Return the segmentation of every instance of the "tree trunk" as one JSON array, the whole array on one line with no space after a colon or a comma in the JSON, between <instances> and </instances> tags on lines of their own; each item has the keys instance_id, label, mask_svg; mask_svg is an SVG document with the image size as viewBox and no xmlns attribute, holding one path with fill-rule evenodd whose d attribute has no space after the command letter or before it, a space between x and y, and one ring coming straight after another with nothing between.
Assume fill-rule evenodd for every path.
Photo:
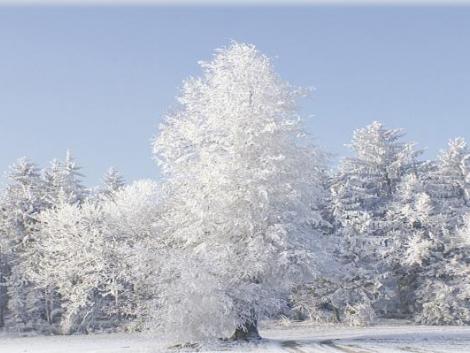
<instances>
[{"instance_id":1,"label":"tree trunk","mask_svg":"<svg viewBox=\"0 0 470 353\"><path fill-rule=\"evenodd\" d=\"M245 325L237 327L237 328L234 333L230 339L236 341L244 340L245 341L259 340L261 337L259 334L257 327L257 322L258 321L255 320L245 323Z\"/></svg>"}]
</instances>

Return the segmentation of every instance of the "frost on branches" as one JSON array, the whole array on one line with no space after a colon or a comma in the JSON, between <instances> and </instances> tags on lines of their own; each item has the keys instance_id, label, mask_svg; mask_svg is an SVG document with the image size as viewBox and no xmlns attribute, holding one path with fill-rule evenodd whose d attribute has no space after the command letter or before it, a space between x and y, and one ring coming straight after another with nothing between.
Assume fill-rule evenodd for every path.
<instances>
[{"instance_id":1,"label":"frost on branches","mask_svg":"<svg viewBox=\"0 0 470 353\"><path fill-rule=\"evenodd\" d=\"M41 225L39 246L44 256L35 279L42 288L53 288L61 297L61 328L63 333L68 333L85 330L89 320L93 320L96 314L95 309L100 307L95 303L106 282L106 266L110 263L106 261L107 244L106 229L103 215L99 207L90 202L86 202L80 206L63 202L56 208L41 213L40 220Z\"/></svg>"},{"instance_id":2,"label":"frost on branches","mask_svg":"<svg viewBox=\"0 0 470 353\"><path fill-rule=\"evenodd\" d=\"M46 201L53 207L57 204L63 201L70 204L81 203L87 196L87 190L82 184L82 178L83 176L80 172L81 167L77 165L75 160L68 150L64 161L53 160L50 164L49 168L45 169L44 173L46 197Z\"/></svg>"},{"instance_id":3,"label":"frost on branches","mask_svg":"<svg viewBox=\"0 0 470 353\"><path fill-rule=\"evenodd\" d=\"M161 291L155 315L157 328L179 340L197 340L201 339L256 336L257 320L276 314L285 306L288 293L292 287L313 277L320 256L320 234L316 230L323 222L317 207L323 194L322 185L323 166L322 157L318 150L308 146L302 138L303 134L296 103L302 92L281 80L274 71L270 60L251 45L234 43L227 48L219 50L211 62L202 62L203 77L186 80L178 100L181 108L166 118L154 143L154 152L167 178L163 187L169 197L164 201L159 238L165 247L158 280Z\"/></svg>"},{"instance_id":4,"label":"frost on branches","mask_svg":"<svg viewBox=\"0 0 470 353\"><path fill-rule=\"evenodd\" d=\"M27 278L27 274L30 262L29 249L35 241L35 235L36 215L45 208L44 195L44 184L40 176L40 172L36 165L26 158L21 158L15 164L11 166L8 175L8 184L1 198L0 241L0 328L5 323L7 311L9 324L20 330L34 328L40 320L41 312L41 294Z\"/></svg>"},{"instance_id":5,"label":"frost on branches","mask_svg":"<svg viewBox=\"0 0 470 353\"><path fill-rule=\"evenodd\" d=\"M125 325L132 330L139 330L143 328L151 315L151 306L158 292L155 276L158 272L158 263L161 259L155 255L161 245L154 226L158 223L161 192L157 182L149 180L139 180L127 186L122 187L110 195L110 199L102 204L107 224L107 232L113 236L108 241L107 247L111 249L112 259L108 265L107 270L108 283L107 288L107 298L113 300L104 302L109 306L106 311L116 320L115 324Z\"/></svg>"},{"instance_id":6,"label":"frost on branches","mask_svg":"<svg viewBox=\"0 0 470 353\"><path fill-rule=\"evenodd\" d=\"M103 184L99 190L100 196L106 199L112 199L117 191L121 190L125 185L125 181L119 171L112 167L111 166L106 172L103 178Z\"/></svg>"},{"instance_id":7,"label":"frost on branches","mask_svg":"<svg viewBox=\"0 0 470 353\"><path fill-rule=\"evenodd\" d=\"M69 334L107 330L152 331L182 344L213 339L249 339L258 337L257 324L260 319L285 317L322 322L339 322L349 325L367 325L377 318L408 318L422 324L470 324L470 150L463 138L454 138L435 160L421 161L414 144L403 141L404 132L375 122L354 132L351 146L353 154L331 170L326 169L323 154L305 138L296 102L306 92L291 86L275 73L271 61L252 45L233 43L228 47L217 51L212 61L201 63L203 75L184 81L177 108L167 117L151 147L164 175L163 181L139 180L126 185L120 173L111 167L104 176L101 187L85 188L80 168L70 153L41 170L26 158L19 159L8 171L6 183L0 194L0 329L7 331L28 331Z\"/></svg>"},{"instance_id":8,"label":"frost on branches","mask_svg":"<svg viewBox=\"0 0 470 353\"><path fill-rule=\"evenodd\" d=\"M416 287L413 313L416 321L421 323L438 325L447 324L470 324L470 283L468 279L470 274L470 215L466 217L464 226L455 233L451 232L444 228L443 223L432 225L432 220L422 224L422 228L411 240L408 244L405 260L410 266L414 274L414 283Z\"/></svg>"},{"instance_id":9,"label":"frost on branches","mask_svg":"<svg viewBox=\"0 0 470 353\"><path fill-rule=\"evenodd\" d=\"M331 210L336 226L336 233L339 237L337 251L338 257L349 270L344 272L346 277L343 281L349 284L349 290L344 291L343 306L360 305L373 306L382 314L395 310L396 281L385 256L390 246L390 233L393 223L386 215L392 204L399 184L406 175L415 172L419 151L414 150L414 144L401 141L404 134L400 129L386 129L380 122L374 122L367 127L354 131L351 147L355 156L343 159L331 185Z\"/></svg>"},{"instance_id":10,"label":"frost on branches","mask_svg":"<svg viewBox=\"0 0 470 353\"><path fill-rule=\"evenodd\" d=\"M449 141L447 150L441 152L436 162L434 163L435 167L430 172L428 176L427 188L429 193L436 202L439 211L445 218L445 225L450 231L463 225L463 217L470 209L470 149L463 138L457 138Z\"/></svg>"}]
</instances>

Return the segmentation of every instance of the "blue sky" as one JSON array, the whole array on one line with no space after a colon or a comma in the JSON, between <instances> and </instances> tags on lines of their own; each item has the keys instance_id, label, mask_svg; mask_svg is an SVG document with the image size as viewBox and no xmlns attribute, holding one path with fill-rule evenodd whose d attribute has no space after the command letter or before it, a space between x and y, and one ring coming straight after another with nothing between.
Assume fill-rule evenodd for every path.
<instances>
[{"instance_id":1,"label":"blue sky","mask_svg":"<svg viewBox=\"0 0 470 353\"><path fill-rule=\"evenodd\" d=\"M158 168L151 158L150 140L156 133L163 114L174 105L176 95L183 79L200 73L197 60L210 59L214 48L224 46L232 40L251 42L267 55L275 57L274 63L282 77L294 84L316 88L312 97L301 102L308 130L325 149L340 156L348 152L343 145L349 142L353 130L378 119L390 127L402 127L408 131L407 137L426 149L425 157L432 159L451 137L462 136L470 140L470 7L429 6L425 7L312 6L242 7L181 6L177 7L50 7L0 7L0 169L5 170L17 157L28 156L44 167L52 158L61 158L69 147L82 166L89 185L97 184L105 170L111 165L119 168L128 180L159 177Z\"/></svg>"}]
</instances>

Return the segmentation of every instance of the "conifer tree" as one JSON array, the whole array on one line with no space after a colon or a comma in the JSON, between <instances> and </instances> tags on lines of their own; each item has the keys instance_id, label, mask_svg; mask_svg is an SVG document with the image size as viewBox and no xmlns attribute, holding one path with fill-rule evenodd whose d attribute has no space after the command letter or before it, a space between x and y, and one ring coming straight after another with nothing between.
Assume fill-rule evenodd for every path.
<instances>
[{"instance_id":1,"label":"conifer tree","mask_svg":"<svg viewBox=\"0 0 470 353\"><path fill-rule=\"evenodd\" d=\"M385 253L392 273L397 280L398 287L397 297L399 301L398 312L403 315L412 315L416 310L416 298L417 281L420 274L421 258L426 250L431 238L438 236L441 232L441 225L442 219L435 211L434 204L430 196L426 192L425 186L418 174L408 174L399 185L393 201L387 214L387 219L391 224L389 245Z\"/></svg>"},{"instance_id":2,"label":"conifer tree","mask_svg":"<svg viewBox=\"0 0 470 353\"><path fill-rule=\"evenodd\" d=\"M28 279L27 273L31 266L34 266L34 259L28 255L36 240L36 230L37 216L45 207L43 186L38 167L27 158L21 158L11 166L8 175L8 184L2 198L1 212L2 214L0 227L2 235L2 276L5 287L1 289L3 297L8 296L8 305L9 315L13 322L9 323L19 329L31 328L40 323L43 311L42 302L42 295ZM0 301L5 305L7 300L3 299ZM5 312L3 307L0 311Z\"/></svg>"},{"instance_id":3,"label":"conifer tree","mask_svg":"<svg viewBox=\"0 0 470 353\"><path fill-rule=\"evenodd\" d=\"M424 324L440 325L445 324L470 324L470 282L469 278L470 268L469 217L467 217L464 226L456 232L451 232L443 226L442 215L436 214L437 221L430 227L423 222L423 230L413 236L407 246L405 261L416 272L415 281L415 301L414 316L417 322ZM433 210L427 206L423 206L432 214ZM433 229L430 232L427 228Z\"/></svg>"},{"instance_id":4,"label":"conifer tree","mask_svg":"<svg viewBox=\"0 0 470 353\"><path fill-rule=\"evenodd\" d=\"M82 182L83 175L80 172L81 167L77 165L69 150L68 152L67 150L65 159L63 162L56 160L52 161L49 168L45 169L43 174L47 199L52 208L61 201L64 201L70 204L80 203L84 201L87 196L87 191Z\"/></svg>"},{"instance_id":5,"label":"conifer tree","mask_svg":"<svg viewBox=\"0 0 470 353\"><path fill-rule=\"evenodd\" d=\"M380 122L374 122L367 127L354 131L351 146L355 156L343 159L331 185L331 209L336 222L336 234L340 235L338 250L339 256L345 264L349 263L352 273L357 272L352 277L359 281L359 288L382 288L379 298L380 302L375 303L375 307L383 314L396 309L396 279L392 277L389 265L384 257L391 244L390 238L393 222L387 219L386 214L392 203L399 184L405 176L415 172L418 164L417 157L420 152L415 150L414 144L400 141L405 133L398 129L386 129ZM371 293L366 297L373 302L372 298L376 297L376 293ZM382 286L376 284L382 282Z\"/></svg>"},{"instance_id":6,"label":"conifer tree","mask_svg":"<svg viewBox=\"0 0 470 353\"><path fill-rule=\"evenodd\" d=\"M112 198L115 193L123 188L125 184L125 181L119 171L112 167L108 169L103 177L103 184L100 190L100 194L104 197L109 199Z\"/></svg>"},{"instance_id":7,"label":"conifer tree","mask_svg":"<svg viewBox=\"0 0 470 353\"><path fill-rule=\"evenodd\" d=\"M470 209L470 149L463 138L457 138L449 141L448 149L440 153L433 169L429 174L427 184L428 192L436 203L439 212L445 216L445 224L448 229L452 231L461 226L463 222L463 217Z\"/></svg>"}]
</instances>

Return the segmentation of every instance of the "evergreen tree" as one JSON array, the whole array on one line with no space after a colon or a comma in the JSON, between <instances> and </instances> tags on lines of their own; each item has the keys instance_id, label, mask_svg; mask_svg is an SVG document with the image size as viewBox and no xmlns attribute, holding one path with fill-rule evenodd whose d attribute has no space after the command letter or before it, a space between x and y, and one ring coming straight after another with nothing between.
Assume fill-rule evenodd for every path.
<instances>
[{"instance_id":1,"label":"evergreen tree","mask_svg":"<svg viewBox=\"0 0 470 353\"><path fill-rule=\"evenodd\" d=\"M445 224L448 229L452 231L461 226L463 222L463 217L470 209L470 150L463 138L457 138L449 141L448 149L440 153L434 168L429 174L427 185L428 192L436 203L439 212L445 216Z\"/></svg>"},{"instance_id":2,"label":"evergreen tree","mask_svg":"<svg viewBox=\"0 0 470 353\"><path fill-rule=\"evenodd\" d=\"M451 232L442 225L442 215L436 214L437 221L432 224L432 217L426 217L431 219L430 225L426 226L426 222L421 222L422 229L412 237L407 246L405 261L416 272L415 281L416 288L415 295L415 307L414 314L416 321L425 324L470 324L470 266L469 217L467 217L465 224L458 232ZM423 206L432 215L432 207ZM422 203L429 203L428 199Z\"/></svg>"},{"instance_id":3,"label":"evergreen tree","mask_svg":"<svg viewBox=\"0 0 470 353\"><path fill-rule=\"evenodd\" d=\"M416 291L422 263L421 259L430 243L430 239L441 236L442 218L435 211L434 203L429 195L421 178L414 173L406 176L397 188L397 192L387 214L387 219L392 225L390 231L390 240L385 257L389 264L394 277L398 280L399 313L408 316L416 312Z\"/></svg>"},{"instance_id":4,"label":"evergreen tree","mask_svg":"<svg viewBox=\"0 0 470 353\"><path fill-rule=\"evenodd\" d=\"M36 258L29 257L29 251L36 240L36 218L40 211L45 208L43 186L39 171L35 164L25 158L21 158L15 164L11 166L8 175L8 184L2 198L1 212L2 252L2 275L4 286L7 285L2 290L2 296L8 295L8 307L12 325L19 329L31 328L40 323L43 312L42 296L28 279L26 274L30 267L35 265ZM2 298L1 302L5 305L7 301ZM4 306L0 311L5 312Z\"/></svg>"},{"instance_id":5,"label":"evergreen tree","mask_svg":"<svg viewBox=\"0 0 470 353\"><path fill-rule=\"evenodd\" d=\"M80 203L84 201L87 196L87 191L82 182L83 175L80 172L81 167L77 165L69 150L68 152L67 150L65 160L61 162L53 159L49 168L45 169L43 174L45 185L47 200L52 208L53 207L58 204L60 199L70 204Z\"/></svg>"},{"instance_id":6,"label":"evergreen tree","mask_svg":"<svg viewBox=\"0 0 470 353\"><path fill-rule=\"evenodd\" d=\"M125 186L125 181L121 174L115 168L111 167L106 172L103 178L103 184L99 192L103 197L108 199L112 199L114 194Z\"/></svg>"},{"instance_id":7,"label":"evergreen tree","mask_svg":"<svg viewBox=\"0 0 470 353\"><path fill-rule=\"evenodd\" d=\"M414 144L401 142L404 132L398 129L386 129L380 122L374 122L368 127L354 131L351 146L355 156L343 159L331 185L331 211L336 221L336 232L339 236L337 254L344 264L348 264L355 281L359 281L358 287L364 289L373 287L374 291L362 296L368 298L367 302L375 302L373 298L377 296L376 289L381 287L380 300L373 305L383 314L396 310L395 294L397 290L396 279L392 277L389 265L384 257L391 243L391 233L393 222L387 219L386 214L392 203L399 184L405 176L415 172L418 164L417 157L420 152L414 149ZM379 281L383 286L378 285Z\"/></svg>"}]
</instances>

